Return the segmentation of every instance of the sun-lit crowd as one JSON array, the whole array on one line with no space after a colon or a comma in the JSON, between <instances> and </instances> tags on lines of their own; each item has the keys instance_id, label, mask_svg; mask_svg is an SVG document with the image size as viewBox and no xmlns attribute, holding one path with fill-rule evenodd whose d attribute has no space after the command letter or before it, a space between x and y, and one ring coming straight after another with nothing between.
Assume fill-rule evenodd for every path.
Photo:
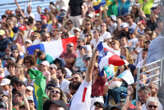
<instances>
[{"instance_id":1,"label":"sun-lit crowd","mask_svg":"<svg viewBox=\"0 0 164 110\"><path fill-rule=\"evenodd\" d=\"M0 110L163 110L163 107L157 96L159 87L152 80L148 80L149 73L140 74L139 79L137 79L137 70L147 64L149 45L160 33L159 26L161 22L160 15L160 5L154 6L154 0L136 0L135 2L130 0L109 0L111 4L105 5L98 4L98 1L90 0L57 0L54 2L50 2L49 7L44 9L40 6L37 7L37 13L33 13L32 2L28 4L27 9L23 10L24 7L20 7L20 4L15 0L16 5L15 10L8 10L1 16L0 25ZM77 38L75 42L71 42L67 43L64 51L56 58L51 54L38 48L33 50L33 54L29 54L29 48L36 45L69 39L70 38ZM124 64L119 66L110 64L102 67L102 71L100 71L100 66L99 61L100 54L97 50L97 46L101 43L108 46L114 54L120 57L124 62ZM132 84L127 81L129 77L123 78L118 76L126 72L132 75ZM57 48L50 48L53 53L58 53ZM114 75L112 77L108 76L110 72ZM39 94L46 95L41 97ZM140 88L136 88L138 84Z\"/></svg>"}]
</instances>

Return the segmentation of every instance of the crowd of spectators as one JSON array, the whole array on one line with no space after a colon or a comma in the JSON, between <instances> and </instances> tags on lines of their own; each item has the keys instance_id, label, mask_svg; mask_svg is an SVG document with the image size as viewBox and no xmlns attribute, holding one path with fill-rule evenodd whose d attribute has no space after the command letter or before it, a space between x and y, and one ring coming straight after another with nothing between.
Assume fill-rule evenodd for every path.
<instances>
[{"instance_id":1,"label":"crowd of spectators","mask_svg":"<svg viewBox=\"0 0 164 110\"><path fill-rule=\"evenodd\" d=\"M93 0L56 0L56 3L50 1L49 8L42 9L42 7L38 6L36 14L32 13L32 3L28 3L27 10L23 10L18 4L17 0L15 0L16 6L16 11L8 10L1 16L0 27L0 110L37 110L37 105L34 96L34 82L30 77L28 70L31 69L41 71L46 78L46 86L45 91L48 97L44 99L43 110L123 110L162 110L164 109L157 96L158 90L158 85L154 84L152 80L147 80L148 73L142 74L139 76L141 80L137 80L137 69L143 66L147 63L148 50L149 45L154 39L160 35L160 25L161 27L160 17L160 5L153 7L153 0L136 0L135 3L130 0L111 0L111 4L108 6L100 6L98 11L95 11ZM120 66L109 65L108 67L113 70L114 76L109 80L107 77L105 69L103 75L99 74L99 66L97 58L100 54L96 51L97 45L102 42L112 48L116 55L120 56L126 63L124 65ZM50 55L36 48L34 55L29 55L27 51L27 47L45 42L49 42L63 39L77 36L77 47L72 43L67 44L66 51L61 54L59 58L54 58ZM134 83L129 85L125 80L117 77L118 75L126 71L130 71L132 74L134 79ZM138 82L139 84L138 92L136 86ZM53 51L58 52L54 47ZM137 91L138 97L136 97L136 91Z\"/></svg>"}]
</instances>

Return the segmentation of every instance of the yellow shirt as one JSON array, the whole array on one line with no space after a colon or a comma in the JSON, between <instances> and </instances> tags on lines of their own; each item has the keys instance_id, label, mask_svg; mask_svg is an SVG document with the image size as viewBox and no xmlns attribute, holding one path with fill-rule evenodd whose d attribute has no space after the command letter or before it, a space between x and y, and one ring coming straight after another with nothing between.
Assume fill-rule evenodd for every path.
<instances>
[{"instance_id":1,"label":"yellow shirt","mask_svg":"<svg viewBox=\"0 0 164 110\"><path fill-rule=\"evenodd\" d=\"M144 2L144 0L139 0L140 5L142 5L142 10L143 10L145 14L150 15L151 13L151 9L153 5L154 1L155 0L147 0L147 2Z\"/></svg>"},{"instance_id":2,"label":"yellow shirt","mask_svg":"<svg viewBox=\"0 0 164 110\"><path fill-rule=\"evenodd\" d=\"M13 38L14 37L14 33L11 29L10 33L10 37Z\"/></svg>"}]
</instances>

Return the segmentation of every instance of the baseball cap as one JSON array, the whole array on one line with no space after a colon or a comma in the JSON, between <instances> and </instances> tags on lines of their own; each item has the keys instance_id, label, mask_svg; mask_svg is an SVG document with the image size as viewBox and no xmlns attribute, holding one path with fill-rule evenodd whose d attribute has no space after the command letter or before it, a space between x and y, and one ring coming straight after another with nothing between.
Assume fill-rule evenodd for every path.
<instances>
[{"instance_id":1,"label":"baseball cap","mask_svg":"<svg viewBox=\"0 0 164 110\"><path fill-rule=\"evenodd\" d=\"M33 87L31 86L27 86L26 89L30 91L33 91Z\"/></svg>"},{"instance_id":2,"label":"baseball cap","mask_svg":"<svg viewBox=\"0 0 164 110\"><path fill-rule=\"evenodd\" d=\"M97 101L94 103L94 105L99 107L100 108L104 108L104 103Z\"/></svg>"},{"instance_id":3,"label":"baseball cap","mask_svg":"<svg viewBox=\"0 0 164 110\"><path fill-rule=\"evenodd\" d=\"M112 15L110 16L113 21L116 21L117 19L115 15Z\"/></svg>"},{"instance_id":4,"label":"baseball cap","mask_svg":"<svg viewBox=\"0 0 164 110\"><path fill-rule=\"evenodd\" d=\"M54 68L57 69L57 66L55 64L51 64L50 67L50 68Z\"/></svg>"},{"instance_id":5,"label":"baseball cap","mask_svg":"<svg viewBox=\"0 0 164 110\"><path fill-rule=\"evenodd\" d=\"M2 80L0 84L0 86L2 86L9 85L11 81L9 79L6 78L2 79Z\"/></svg>"},{"instance_id":6,"label":"baseball cap","mask_svg":"<svg viewBox=\"0 0 164 110\"><path fill-rule=\"evenodd\" d=\"M88 17L93 18L94 16L94 14L93 13L89 13L88 16Z\"/></svg>"},{"instance_id":7,"label":"baseball cap","mask_svg":"<svg viewBox=\"0 0 164 110\"><path fill-rule=\"evenodd\" d=\"M50 65L48 61L43 61L41 64L45 66L48 66L49 68Z\"/></svg>"},{"instance_id":8,"label":"baseball cap","mask_svg":"<svg viewBox=\"0 0 164 110\"><path fill-rule=\"evenodd\" d=\"M34 101L32 96L30 96L26 98L28 99L26 100L30 101Z\"/></svg>"},{"instance_id":9,"label":"baseball cap","mask_svg":"<svg viewBox=\"0 0 164 110\"><path fill-rule=\"evenodd\" d=\"M79 32L82 31L77 27L75 27L74 30L75 32L75 30Z\"/></svg>"},{"instance_id":10,"label":"baseball cap","mask_svg":"<svg viewBox=\"0 0 164 110\"><path fill-rule=\"evenodd\" d=\"M25 42L32 44L32 41L29 39L28 38Z\"/></svg>"},{"instance_id":11,"label":"baseball cap","mask_svg":"<svg viewBox=\"0 0 164 110\"><path fill-rule=\"evenodd\" d=\"M127 23L122 23L120 27L122 28L126 28L129 27L129 24Z\"/></svg>"},{"instance_id":12,"label":"baseball cap","mask_svg":"<svg viewBox=\"0 0 164 110\"><path fill-rule=\"evenodd\" d=\"M72 47L75 45L73 43L69 43L68 45L67 43L67 46Z\"/></svg>"},{"instance_id":13,"label":"baseball cap","mask_svg":"<svg viewBox=\"0 0 164 110\"><path fill-rule=\"evenodd\" d=\"M0 32L1 37L2 36L5 35L5 31L1 29Z\"/></svg>"},{"instance_id":14,"label":"baseball cap","mask_svg":"<svg viewBox=\"0 0 164 110\"><path fill-rule=\"evenodd\" d=\"M20 25L19 30L24 31L27 29L26 26L21 26Z\"/></svg>"}]
</instances>

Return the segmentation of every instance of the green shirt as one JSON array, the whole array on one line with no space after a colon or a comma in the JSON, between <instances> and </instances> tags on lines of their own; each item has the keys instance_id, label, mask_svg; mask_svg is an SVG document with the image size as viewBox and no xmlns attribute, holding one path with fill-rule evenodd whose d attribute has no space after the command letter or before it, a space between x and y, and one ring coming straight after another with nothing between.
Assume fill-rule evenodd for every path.
<instances>
[{"instance_id":1,"label":"green shirt","mask_svg":"<svg viewBox=\"0 0 164 110\"><path fill-rule=\"evenodd\" d=\"M49 62L51 65L53 61L53 58L49 55L47 53L45 60ZM37 64L41 64L42 60L41 61L38 57L37 59Z\"/></svg>"},{"instance_id":2,"label":"green shirt","mask_svg":"<svg viewBox=\"0 0 164 110\"><path fill-rule=\"evenodd\" d=\"M109 16L113 15L117 16L118 14L118 6L114 0L110 0L112 1L112 4L108 6L107 16L108 15Z\"/></svg>"},{"instance_id":3,"label":"green shirt","mask_svg":"<svg viewBox=\"0 0 164 110\"><path fill-rule=\"evenodd\" d=\"M154 1L155 0L147 0L147 2L144 2L144 0L139 0L139 2L142 6L142 10L143 10L145 14L150 15L151 13L151 9L153 5Z\"/></svg>"}]
</instances>

